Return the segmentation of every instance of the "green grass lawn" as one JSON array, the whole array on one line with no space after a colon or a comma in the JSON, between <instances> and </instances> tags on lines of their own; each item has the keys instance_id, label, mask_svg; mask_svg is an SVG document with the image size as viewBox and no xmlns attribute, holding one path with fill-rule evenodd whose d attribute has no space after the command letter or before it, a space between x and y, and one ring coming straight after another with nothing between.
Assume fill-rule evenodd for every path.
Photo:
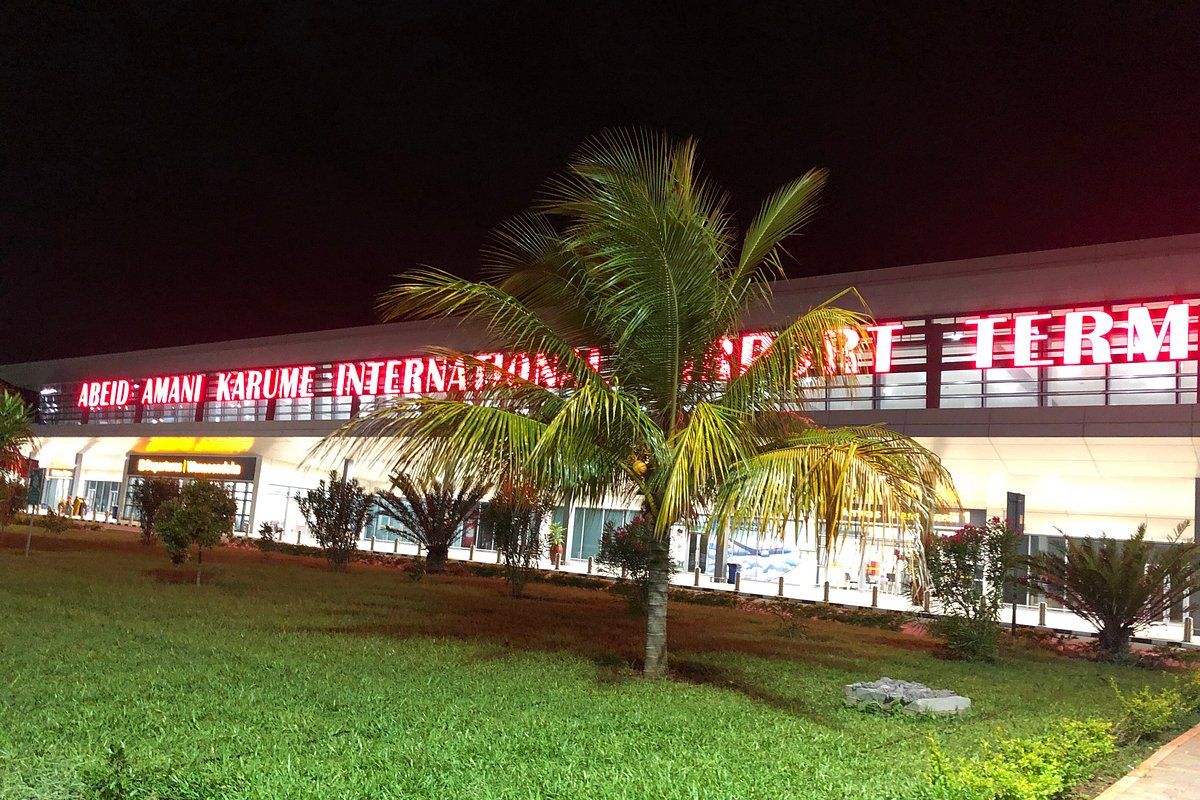
<instances>
[{"instance_id":1,"label":"green grass lawn","mask_svg":"<svg viewBox=\"0 0 1200 800\"><path fill-rule=\"evenodd\" d=\"M344 574L331 573L311 559L226 550L212 554L212 580L201 587L175 582L162 550L144 551L127 535L76 532L37 539L31 559L20 556L18 537L10 536L0 554L0 796L7 798L105 797L342 798L654 797L659 798L919 798L929 735L936 732L948 753L969 754L983 737L1036 734L1055 718L1116 715L1110 675L1126 687L1162 684L1168 676L1018 650L992 665L965 665L936 658L917 636L815 621L795 640L780 636L775 618L742 610L673 603L671 656L688 680L644 683L622 666L639 652L639 624L609 592L533 584L528 599L513 601L499 579L461 576L409 581L393 570L359 566ZM935 721L865 714L842 707L842 685L885 675L955 689L974 698L976 710L965 719ZM1110 771L1140 754L1126 751L1105 765ZM107 796L94 786L115 784Z\"/></svg>"}]
</instances>

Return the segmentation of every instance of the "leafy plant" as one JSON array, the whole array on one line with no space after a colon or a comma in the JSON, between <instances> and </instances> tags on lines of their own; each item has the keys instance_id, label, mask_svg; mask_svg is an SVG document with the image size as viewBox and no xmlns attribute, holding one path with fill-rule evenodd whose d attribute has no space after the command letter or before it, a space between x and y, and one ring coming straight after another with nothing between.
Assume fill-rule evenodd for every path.
<instances>
[{"instance_id":1,"label":"leafy plant","mask_svg":"<svg viewBox=\"0 0 1200 800\"><path fill-rule=\"evenodd\" d=\"M19 512L25 508L28 491L26 484L19 479L0 473L0 529L8 526Z\"/></svg>"},{"instance_id":2,"label":"leafy plant","mask_svg":"<svg viewBox=\"0 0 1200 800\"><path fill-rule=\"evenodd\" d=\"M1152 738L1173 727L1186 704L1184 698L1176 687L1167 687L1156 692L1147 687L1128 695L1121 692L1115 681L1110 678L1110 682L1121 706L1123 713L1114 727L1114 733L1122 744L1132 744L1146 738Z\"/></svg>"},{"instance_id":3,"label":"leafy plant","mask_svg":"<svg viewBox=\"0 0 1200 800\"><path fill-rule=\"evenodd\" d=\"M1081 538L1066 538L1056 551L1040 553L1023 560L1029 574L1024 582L1036 591L1060 600L1065 607L1097 627L1100 650L1109 658L1115 660L1127 657L1131 638L1139 629L1161 620L1169 610L1200 590L1200 543L1179 540L1189 524L1185 521L1178 526L1171 542L1153 543L1146 540L1146 524L1142 524L1129 540Z\"/></svg>"},{"instance_id":4,"label":"leafy plant","mask_svg":"<svg viewBox=\"0 0 1200 800\"><path fill-rule=\"evenodd\" d=\"M309 527L330 564L333 570L344 570L356 551L363 530L373 516L376 499L355 479L342 480L336 471L330 471L328 480L321 480L317 488L309 490L297 500L297 504Z\"/></svg>"},{"instance_id":5,"label":"leafy plant","mask_svg":"<svg viewBox=\"0 0 1200 800\"><path fill-rule=\"evenodd\" d=\"M168 501L179 497L181 489L179 481L171 478L151 477L134 484L130 489L132 505L139 510L139 520L142 533L142 543L148 546L153 544L156 537L154 526L159 508Z\"/></svg>"},{"instance_id":6,"label":"leafy plant","mask_svg":"<svg viewBox=\"0 0 1200 800\"><path fill-rule=\"evenodd\" d=\"M415 478L403 473L396 473L392 478L392 491L376 494L376 502L381 509L400 523L399 527L387 526L388 530L407 540L423 547L426 554L425 572L436 573L442 571L448 557L449 548L461 526L476 509L487 491L487 484L457 479L454 471L446 471L437 477L423 476Z\"/></svg>"},{"instance_id":7,"label":"leafy plant","mask_svg":"<svg viewBox=\"0 0 1200 800\"><path fill-rule=\"evenodd\" d=\"M492 528L497 548L502 554L506 576L513 598L522 596L525 585L530 580L542 551L541 528L545 517L554 509L551 498L528 485L508 481L500 486L495 495L482 512L482 520Z\"/></svg>"},{"instance_id":8,"label":"leafy plant","mask_svg":"<svg viewBox=\"0 0 1200 800\"><path fill-rule=\"evenodd\" d=\"M62 533L75 527L74 522L69 518L52 511L47 511L41 524L48 532L57 533Z\"/></svg>"},{"instance_id":9,"label":"leafy plant","mask_svg":"<svg viewBox=\"0 0 1200 800\"><path fill-rule=\"evenodd\" d=\"M258 532L258 537L254 543L263 553L268 553L276 549L282 539L283 529L273 523L264 521L260 526Z\"/></svg>"},{"instance_id":10,"label":"leafy plant","mask_svg":"<svg viewBox=\"0 0 1200 800\"><path fill-rule=\"evenodd\" d=\"M999 641L998 616L1004 588L1017 561L1019 534L996 516L981 527L968 525L947 536L929 536L925 539L924 552L929 584L943 604L945 615L926 624L929 630L941 640L950 653L964 660L991 660L995 658Z\"/></svg>"},{"instance_id":11,"label":"leafy plant","mask_svg":"<svg viewBox=\"0 0 1200 800\"><path fill-rule=\"evenodd\" d=\"M845 521L861 511L898 524L928 516L952 481L936 455L909 437L876 426L825 428L797 413L807 390L855 371L873 321L864 313L839 306L860 300L849 290L789 321L744 353L728 354L720 342L738 334L749 312L770 302L771 280L782 276L782 242L798 232L813 214L826 174L814 169L771 194L738 237L720 191L698 171L696 144L645 131L612 131L583 145L534 211L502 225L485 252L490 280L476 283L436 269L417 270L379 298L385 318L453 318L484 331L495 345L516 354L502 364L469 351L438 350L458 388L444 396L414 398L385 406L348 422L317 449L326 456L389 457L405 472L462 469L491 484L510 474L529 475L539 489L597 501L608 495L637 496L643 502L645 523L662 539L676 522L690 523L703 511L732 525L763 521L775 526L802 516L815 517L829 550L836 549ZM661 677L667 670L666 611L670 571L658 561L648 580L644 673Z\"/></svg>"},{"instance_id":12,"label":"leafy plant","mask_svg":"<svg viewBox=\"0 0 1200 800\"><path fill-rule=\"evenodd\" d=\"M0 473L24 473L26 461L24 451L33 444L34 440L31 430L33 419L32 409L16 394L6 391L0 391Z\"/></svg>"},{"instance_id":13,"label":"leafy plant","mask_svg":"<svg viewBox=\"0 0 1200 800\"><path fill-rule=\"evenodd\" d=\"M640 514L625 525L617 527L611 522L606 523L601 539L597 562L601 569L627 580L617 584L616 588L624 594L632 613L643 614L647 612L651 578L659 571L669 571L672 567L666 542L657 533L651 520Z\"/></svg>"},{"instance_id":14,"label":"leafy plant","mask_svg":"<svg viewBox=\"0 0 1200 800\"><path fill-rule=\"evenodd\" d=\"M196 548L196 585L201 584L202 556L204 549L218 546L222 540L232 534L237 508L234 501L222 486L208 481L198 480L187 484L177 498L168 500L160 506L155 518L155 527L174 563L182 563L191 547Z\"/></svg>"},{"instance_id":15,"label":"leafy plant","mask_svg":"<svg viewBox=\"0 0 1200 800\"><path fill-rule=\"evenodd\" d=\"M930 797L939 800L1049 800L1063 796L1066 791L1091 776L1097 760L1116 749L1111 724L1100 720L1077 721L1063 720L1042 737L1006 739L994 745L984 742L982 754L978 758L951 760L940 751L936 739L931 738L931 766L926 776L931 788Z\"/></svg>"}]
</instances>

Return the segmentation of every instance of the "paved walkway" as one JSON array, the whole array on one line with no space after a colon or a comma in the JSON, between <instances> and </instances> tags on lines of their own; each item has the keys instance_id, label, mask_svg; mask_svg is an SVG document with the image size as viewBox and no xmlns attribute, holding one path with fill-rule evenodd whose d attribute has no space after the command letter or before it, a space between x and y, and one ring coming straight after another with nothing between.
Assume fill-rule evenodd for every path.
<instances>
[{"instance_id":1,"label":"paved walkway","mask_svg":"<svg viewBox=\"0 0 1200 800\"><path fill-rule=\"evenodd\" d=\"M1194 800L1200 796L1200 724L1161 748L1138 767L1098 796L1095 800Z\"/></svg>"}]
</instances>

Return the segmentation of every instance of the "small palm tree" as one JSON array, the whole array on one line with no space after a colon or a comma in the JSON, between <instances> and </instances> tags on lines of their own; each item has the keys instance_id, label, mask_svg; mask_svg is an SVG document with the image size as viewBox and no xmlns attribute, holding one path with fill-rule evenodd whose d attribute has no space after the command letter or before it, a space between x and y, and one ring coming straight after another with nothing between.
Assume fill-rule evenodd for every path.
<instances>
[{"instance_id":1,"label":"small palm tree","mask_svg":"<svg viewBox=\"0 0 1200 800\"><path fill-rule=\"evenodd\" d=\"M929 514L950 478L934 454L907 437L878 427L822 428L800 414L805 390L850 367L856 353L846 343L868 341L869 316L835 305L846 293L785 323L762 353L745 369L724 356L719 340L736 335L747 312L770 301L771 279L782 276L780 242L798 232L815 210L826 173L815 170L787 184L768 198L739 239L721 194L697 172L695 143L638 131L608 133L583 146L532 213L504 224L485 253L490 280L475 283L431 268L415 271L379 299L385 319L455 317L488 333L496 346L527 354L555 379L539 381L465 352L435 349L454 368L476 377L469 391L399 402L352 421L324 442L324 453L390 461L406 472L454 468L495 484L514 474L585 501L634 496L661 537L676 523L693 523L704 512L728 525L751 522L770 527L805 514L816 518L829 546L836 543L845 519L860 512L908 524ZM666 671L666 603L670 572L667 559L659 559L649 580L644 673L654 677ZM597 363L583 355L588 347L603 354Z\"/></svg>"},{"instance_id":2,"label":"small palm tree","mask_svg":"<svg viewBox=\"0 0 1200 800\"><path fill-rule=\"evenodd\" d=\"M469 479L456 480L453 472L445 472L438 478L426 476L415 478L403 473L397 473L392 478L392 491L377 493L376 501L381 510L401 523L399 527L388 526L387 530L423 547L426 552L426 572L440 572L444 568L449 548L462 524L478 507L488 489L489 485Z\"/></svg>"},{"instance_id":3,"label":"small palm tree","mask_svg":"<svg viewBox=\"0 0 1200 800\"><path fill-rule=\"evenodd\" d=\"M1180 541L1189 523L1184 521L1177 527L1171 541L1164 543L1147 542L1145 524L1128 540L1086 537L1079 539L1066 538L1056 551L1038 553L1023 560L1029 574L1023 581L1036 591L1059 600L1069 610L1096 626L1100 650L1115 661L1128 653L1131 638L1138 630L1164 619L1171 609L1200 591L1200 543Z\"/></svg>"},{"instance_id":4,"label":"small palm tree","mask_svg":"<svg viewBox=\"0 0 1200 800\"><path fill-rule=\"evenodd\" d=\"M33 444L33 437L31 431L32 413L29 407L18 395L5 391L0 393L0 471L7 473L21 472L25 463L25 450Z\"/></svg>"}]
</instances>

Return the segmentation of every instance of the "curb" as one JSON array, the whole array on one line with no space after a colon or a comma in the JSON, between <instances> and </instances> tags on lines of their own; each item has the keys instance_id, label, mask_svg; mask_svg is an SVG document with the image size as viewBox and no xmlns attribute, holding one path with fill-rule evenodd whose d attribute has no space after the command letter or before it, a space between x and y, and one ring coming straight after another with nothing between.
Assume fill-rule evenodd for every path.
<instances>
[{"instance_id":1,"label":"curb","mask_svg":"<svg viewBox=\"0 0 1200 800\"><path fill-rule=\"evenodd\" d=\"M1118 800L1153 769L1157 765L1183 745L1195 737L1200 737L1200 725L1197 725L1161 747L1132 771L1113 784L1093 800Z\"/></svg>"}]
</instances>

